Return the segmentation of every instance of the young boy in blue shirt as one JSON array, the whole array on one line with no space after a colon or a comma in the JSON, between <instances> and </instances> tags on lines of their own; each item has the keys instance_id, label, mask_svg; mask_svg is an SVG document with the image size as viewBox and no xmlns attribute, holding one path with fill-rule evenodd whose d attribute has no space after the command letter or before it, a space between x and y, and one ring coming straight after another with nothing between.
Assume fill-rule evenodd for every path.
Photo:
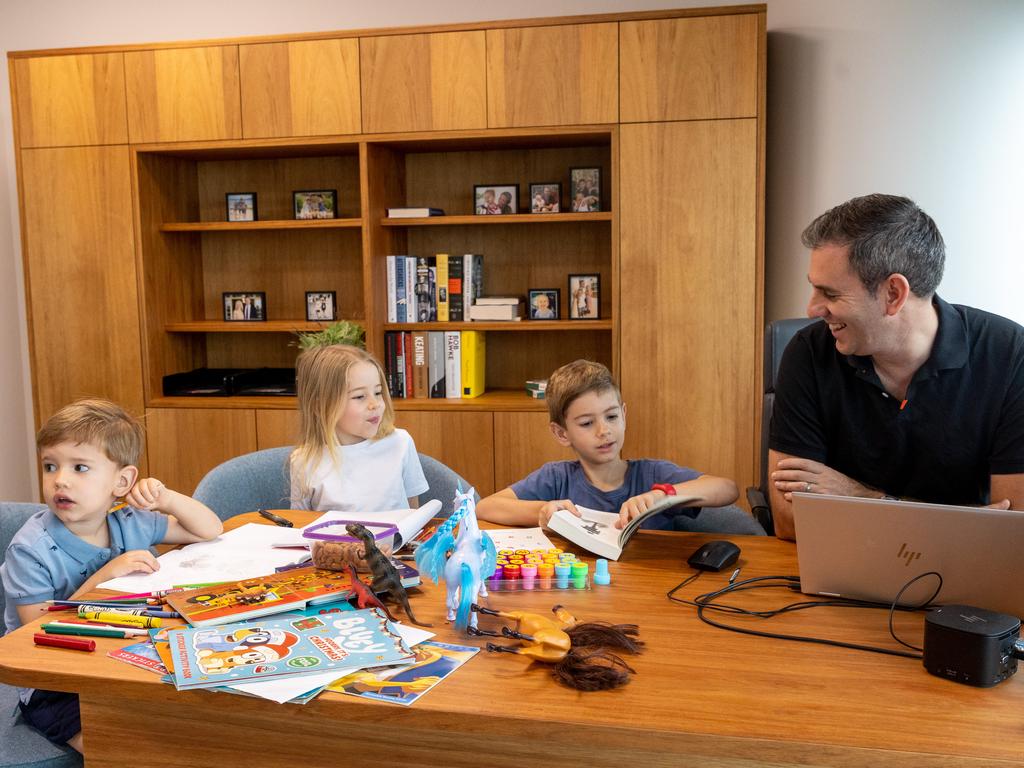
<instances>
[{"instance_id":1,"label":"young boy in blue shirt","mask_svg":"<svg viewBox=\"0 0 1024 768\"><path fill-rule=\"evenodd\" d=\"M43 495L48 508L33 515L13 538L0 571L6 596L5 624L8 633L45 613L48 600L76 599L106 580L136 572L152 573L160 566L148 548L159 543L183 544L216 538L224 528L215 513L198 501L170 489L154 478L139 478L137 465L142 446L142 429L139 423L113 402L91 398L68 405L52 416L36 436L42 469ZM22 718L56 744L66 744L82 752L82 738L78 696L70 693L20 689ZM125 502L112 510L119 498Z\"/></svg>"},{"instance_id":2,"label":"young boy in blue shirt","mask_svg":"<svg viewBox=\"0 0 1024 768\"><path fill-rule=\"evenodd\" d=\"M480 519L506 525L545 526L557 509L565 509L580 517L575 505L605 511L618 511L620 516L617 526L621 527L667 495L695 496L699 506L715 507L730 504L737 499L738 491L734 481L701 473L661 460L625 460L621 456L626 420L626 409L617 386L607 368L598 362L578 360L558 368L549 378L546 395L552 433L559 444L571 448L579 458L575 461L549 462L520 481L480 501L476 512ZM691 517L699 510L679 508L653 515L641 527L674 530L676 515Z\"/></svg>"}]
</instances>

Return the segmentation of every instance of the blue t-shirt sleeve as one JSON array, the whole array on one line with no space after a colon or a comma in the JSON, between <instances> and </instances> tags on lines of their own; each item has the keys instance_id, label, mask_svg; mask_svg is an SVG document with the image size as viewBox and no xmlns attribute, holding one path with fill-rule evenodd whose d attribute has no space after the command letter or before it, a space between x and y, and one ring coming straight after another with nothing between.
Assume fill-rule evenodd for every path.
<instances>
[{"instance_id":1,"label":"blue t-shirt sleeve","mask_svg":"<svg viewBox=\"0 0 1024 768\"><path fill-rule=\"evenodd\" d=\"M137 509L132 507L127 507L116 511L112 514L118 517L124 539L125 550L147 549L152 546L163 542L166 536L168 525L168 519L166 515L152 510Z\"/></svg>"},{"instance_id":2,"label":"blue t-shirt sleeve","mask_svg":"<svg viewBox=\"0 0 1024 768\"><path fill-rule=\"evenodd\" d=\"M13 544L8 549L1 571L6 600L18 605L27 605L55 599L55 590L51 574L46 566L29 547Z\"/></svg>"},{"instance_id":3,"label":"blue t-shirt sleeve","mask_svg":"<svg viewBox=\"0 0 1024 768\"><path fill-rule=\"evenodd\" d=\"M523 479L511 485L511 489L519 500L538 501L549 501L568 498L566 462L549 462L533 472Z\"/></svg>"}]
</instances>

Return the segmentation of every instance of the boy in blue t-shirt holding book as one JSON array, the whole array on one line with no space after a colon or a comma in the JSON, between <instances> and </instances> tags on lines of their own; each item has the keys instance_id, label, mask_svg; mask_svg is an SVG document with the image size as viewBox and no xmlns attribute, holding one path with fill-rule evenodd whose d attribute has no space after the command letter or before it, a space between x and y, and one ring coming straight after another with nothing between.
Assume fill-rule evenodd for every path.
<instances>
[{"instance_id":1,"label":"boy in blue t-shirt holding book","mask_svg":"<svg viewBox=\"0 0 1024 768\"><path fill-rule=\"evenodd\" d=\"M523 479L479 502L477 512L479 519L506 525L545 526L557 509L565 509L580 517L576 504L599 511L619 511L619 528L668 495L696 497L701 506L715 507L730 504L739 497L735 483L729 479L708 475L661 460L626 460L621 457L626 413L619 390L608 369L598 362L578 360L558 368L549 378L546 393L552 434L560 444L571 448L579 458L575 461L549 462ZM673 530L686 527L675 522L677 517L692 518L700 509L674 508L651 516L641 527ZM757 526L751 518L750 529L742 532L755 534Z\"/></svg>"},{"instance_id":2,"label":"boy in blue t-shirt holding book","mask_svg":"<svg viewBox=\"0 0 1024 768\"><path fill-rule=\"evenodd\" d=\"M142 446L142 427L118 405L103 399L87 399L67 405L51 417L36 436L42 471L43 494L47 507L28 519L12 540L0 571L6 596L5 624L8 632L38 618L47 608L46 601L77 599L104 581L135 572L152 573L160 566L148 548L159 543L180 544L213 539L224 530L220 519L202 503L170 489L154 478L140 478L137 465ZM20 706L24 719L55 744L66 744L82 752L82 737L78 696L67 692L20 689Z\"/></svg>"}]
</instances>

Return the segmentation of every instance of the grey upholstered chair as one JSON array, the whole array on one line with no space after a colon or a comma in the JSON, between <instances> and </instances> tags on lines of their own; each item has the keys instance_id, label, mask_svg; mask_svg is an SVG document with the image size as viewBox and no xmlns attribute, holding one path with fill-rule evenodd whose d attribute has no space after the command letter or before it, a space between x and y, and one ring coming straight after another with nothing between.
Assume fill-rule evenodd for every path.
<instances>
[{"instance_id":1,"label":"grey upholstered chair","mask_svg":"<svg viewBox=\"0 0 1024 768\"><path fill-rule=\"evenodd\" d=\"M818 320L815 318L792 318L773 321L767 325L764 337L763 374L763 391L760 454L760 486L747 488L747 497L754 516L769 534L775 533L770 505L770 492L768 484L768 437L775 396L775 387L782 356L789 343L799 330Z\"/></svg>"},{"instance_id":2,"label":"grey upholstered chair","mask_svg":"<svg viewBox=\"0 0 1024 768\"><path fill-rule=\"evenodd\" d=\"M261 508L270 509L287 509L290 505L290 476L288 458L292 447L283 447L263 450L233 458L212 469L199 483L193 496L211 508L222 520ZM457 483L466 489L469 485L460 475L436 459L420 453L420 462L429 485L428 491L419 497L420 505L436 498L442 502L442 512L449 511Z\"/></svg>"},{"instance_id":3,"label":"grey upholstered chair","mask_svg":"<svg viewBox=\"0 0 1024 768\"><path fill-rule=\"evenodd\" d=\"M83 765L82 756L70 748L56 746L21 720L18 707L18 689L0 682L0 768L62 768ZM0 563L2 563L12 538L29 517L44 508L43 505L0 502ZM0 582L0 613L5 609L5 596ZM0 635L5 628L0 621Z\"/></svg>"}]
</instances>

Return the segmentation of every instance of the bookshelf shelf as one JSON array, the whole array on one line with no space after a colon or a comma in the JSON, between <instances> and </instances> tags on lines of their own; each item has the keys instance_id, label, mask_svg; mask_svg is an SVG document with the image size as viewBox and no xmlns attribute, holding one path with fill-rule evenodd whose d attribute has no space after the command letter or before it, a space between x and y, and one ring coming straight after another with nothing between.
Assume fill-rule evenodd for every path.
<instances>
[{"instance_id":1,"label":"bookshelf shelf","mask_svg":"<svg viewBox=\"0 0 1024 768\"><path fill-rule=\"evenodd\" d=\"M613 327L612 319L583 320L531 321L526 319L519 321L484 321L417 323L389 323L384 325L384 331L461 331L528 332L603 331L611 331Z\"/></svg>"},{"instance_id":2,"label":"bookshelf shelf","mask_svg":"<svg viewBox=\"0 0 1024 768\"><path fill-rule=\"evenodd\" d=\"M458 215L415 218L383 218L380 225L387 227L452 226L482 225L487 226L501 226L531 224L559 224L589 222L610 222L613 218L612 211L601 211L603 212L494 215Z\"/></svg>"},{"instance_id":3,"label":"bookshelf shelf","mask_svg":"<svg viewBox=\"0 0 1024 768\"><path fill-rule=\"evenodd\" d=\"M166 222L159 225L159 232L228 232L251 231L282 230L334 229L345 228L362 228L362 220L358 218L341 218L339 219L304 220L270 220L246 222L229 222L225 221L205 222Z\"/></svg>"},{"instance_id":4,"label":"bookshelf shelf","mask_svg":"<svg viewBox=\"0 0 1024 768\"><path fill-rule=\"evenodd\" d=\"M522 390L510 390L498 389L487 391L479 397L470 399L412 398L396 398L392 400L397 411L466 411L489 412L493 411L512 412L538 412L547 410L545 401L532 398ZM157 408L256 409L294 411L297 407L297 398L290 396L243 396L161 396L150 399L150 407Z\"/></svg>"},{"instance_id":5,"label":"bookshelf shelf","mask_svg":"<svg viewBox=\"0 0 1024 768\"><path fill-rule=\"evenodd\" d=\"M280 333L300 331L316 331L321 330L331 325L333 321L278 320L270 321L233 321L204 320L200 321L172 322L164 325L164 331L175 333Z\"/></svg>"}]
</instances>

